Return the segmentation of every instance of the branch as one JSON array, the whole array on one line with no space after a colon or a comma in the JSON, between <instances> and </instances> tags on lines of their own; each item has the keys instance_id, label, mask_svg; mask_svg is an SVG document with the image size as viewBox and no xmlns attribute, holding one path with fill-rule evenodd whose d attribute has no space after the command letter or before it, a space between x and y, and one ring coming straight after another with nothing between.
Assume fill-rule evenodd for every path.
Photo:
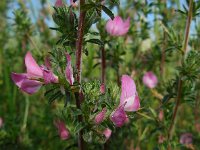
<instances>
[{"instance_id":1,"label":"branch","mask_svg":"<svg viewBox=\"0 0 200 150\"><path fill-rule=\"evenodd\" d=\"M181 96L182 90L183 81L181 80L181 76L179 77L178 88L177 97L176 104L173 115L171 125L170 123L170 127L168 133L168 139L170 140L172 138L173 134L173 130L177 114L177 113L180 103ZM193 7L193 0L190 0L189 4L189 8L187 20L186 25L184 40L183 47L184 56L185 56L187 48L189 37L190 27L192 19Z\"/></svg>"},{"instance_id":2,"label":"branch","mask_svg":"<svg viewBox=\"0 0 200 150\"><path fill-rule=\"evenodd\" d=\"M76 80L80 85L81 83L81 76L82 60L82 52L83 44L84 28L85 12L86 11L81 10L81 5L82 7L85 3L85 0L80 0L79 10L80 12L78 28L77 38L76 47L76 67L77 71ZM81 109L81 103L83 100L83 95L80 89L79 93L75 93L76 103L77 108L80 109ZM83 134L82 130L81 130L78 135L78 142L79 150L84 150L84 141L82 136ZM78 118L79 122L83 122L81 121L83 120L81 115L79 115Z\"/></svg>"}]
</instances>

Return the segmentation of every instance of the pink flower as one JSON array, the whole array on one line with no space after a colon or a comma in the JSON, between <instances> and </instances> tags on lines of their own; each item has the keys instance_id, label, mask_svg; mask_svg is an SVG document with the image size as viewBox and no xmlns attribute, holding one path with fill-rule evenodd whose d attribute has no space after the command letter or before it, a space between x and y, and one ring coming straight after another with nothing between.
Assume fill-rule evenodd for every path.
<instances>
[{"instance_id":1,"label":"pink flower","mask_svg":"<svg viewBox=\"0 0 200 150\"><path fill-rule=\"evenodd\" d=\"M125 35L128 31L130 26L130 18L129 18L126 20L124 22L120 16L116 16L113 20L111 19L107 22L106 26L106 30L110 35L115 36L121 36Z\"/></svg>"},{"instance_id":2,"label":"pink flower","mask_svg":"<svg viewBox=\"0 0 200 150\"><path fill-rule=\"evenodd\" d=\"M125 111L137 111L140 107L140 103L138 95L136 91L136 86L134 80L132 80L132 78L127 75L123 75L121 79L122 83L122 88L120 100L120 105L125 105L124 108Z\"/></svg>"},{"instance_id":3,"label":"pink flower","mask_svg":"<svg viewBox=\"0 0 200 150\"><path fill-rule=\"evenodd\" d=\"M64 122L60 120L56 120L55 122L54 120L54 123L58 130L59 135L62 140L66 140L69 139L70 136L69 131L66 127Z\"/></svg>"},{"instance_id":4,"label":"pink flower","mask_svg":"<svg viewBox=\"0 0 200 150\"><path fill-rule=\"evenodd\" d=\"M1 116L0 119L0 129L3 125L3 120Z\"/></svg>"},{"instance_id":5,"label":"pink flower","mask_svg":"<svg viewBox=\"0 0 200 150\"><path fill-rule=\"evenodd\" d=\"M110 137L112 133L112 129L111 131L109 128L106 128L103 132L103 133L106 138L107 141Z\"/></svg>"},{"instance_id":6,"label":"pink flower","mask_svg":"<svg viewBox=\"0 0 200 150\"><path fill-rule=\"evenodd\" d=\"M153 72L149 71L150 72L146 72L143 77L143 82L148 88L152 88L156 87L156 86L158 82L157 78L155 74Z\"/></svg>"},{"instance_id":7,"label":"pink flower","mask_svg":"<svg viewBox=\"0 0 200 150\"><path fill-rule=\"evenodd\" d=\"M64 2L63 4L62 0L56 0L55 5L55 7L60 7L64 6Z\"/></svg>"},{"instance_id":8,"label":"pink flower","mask_svg":"<svg viewBox=\"0 0 200 150\"><path fill-rule=\"evenodd\" d=\"M52 71L47 69L47 67L43 66L41 66L41 68L43 72L43 76L44 82L45 84L56 83L58 82L58 77L54 75Z\"/></svg>"},{"instance_id":9,"label":"pink flower","mask_svg":"<svg viewBox=\"0 0 200 150\"><path fill-rule=\"evenodd\" d=\"M67 64L65 72L66 78L70 85L73 85L74 81L73 73L73 69L71 65L71 56L67 53L66 52Z\"/></svg>"},{"instance_id":10,"label":"pink flower","mask_svg":"<svg viewBox=\"0 0 200 150\"><path fill-rule=\"evenodd\" d=\"M101 94L105 94L105 85L103 84L101 84L100 88L100 92Z\"/></svg>"},{"instance_id":11,"label":"pink flower","mask_svg":"<svg viewBox=\"0 0 200 150\"><path fill-rule=\"evenodd\" d=\"M106 114L107 109L105 108L103 108L102 111L95 116L95 122L97 125L101 123L101 121L102 123L104 119Z\"/></svg>"},{"instance_id":12,"label":"pink flower","mask_svg":"<svg viewBox=\"0 0 200 150\"><path fill-rule=\"evenodd\" d=\"M53 74L52 71L46 69L45 66L40 67L36 62L32 56L30 52L27 52L26 56L25 57L25 64L27 71L26 73L12 73L11 76L12 79L19 88L23 91L29 94L32 94L38 91L43 84L56 83L58 82L58 77ZM43 83L41 80L42 78L44 81Z\"/></svg>"},{"instance_id":13,"label":"pink flower","mask_svg":"<svg viewBox=\"0 0 200 150\"><path fill-rule=\"evenodd\" d=\"M73 0L70 0L70 3L72 7L77 7L78 5L78 4L77 0L75 1L77 2L73 2Z\"/></svg>"},{"instance_id":14,"label":"pink flower","mask_svg":"<svg viewBox=\"0 0 200 150\"><path fill-rule=\"evenodd\" d=\"M115 126L119 127L123 126L126 121L127 116L124 110L124 105L122 105L118 107L115 111L111 113L111 118L110 116L111 121L115 124Z\"/></svg>"},{"instance_id":15,"label":"pink flower","mask_svg":"<svg viewBox=\"0 0 200 150\"><path fill-rule=\"evenodd\" d=\"M189 144L192 144L193 140L193 135L190 133L183 133L180 138L180 143L183 144L187 144L185 145Z\"/></svg>"}]
</instances>

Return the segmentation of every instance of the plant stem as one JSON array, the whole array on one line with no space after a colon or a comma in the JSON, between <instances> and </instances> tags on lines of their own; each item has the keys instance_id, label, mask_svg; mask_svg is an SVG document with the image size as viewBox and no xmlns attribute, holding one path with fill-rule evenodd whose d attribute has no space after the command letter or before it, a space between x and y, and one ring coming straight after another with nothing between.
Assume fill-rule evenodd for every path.
<instances>
[{"instance_id":1,"label":"plant stem","mask_svg":"<svg viewBox=\"0 0 200 150\"><path fill-rule=\"evenodd\" d=\"M82 49L83 45L82 47L83 40L84 28L85 12L86 11L82 11L81 8L80 9L80 14L79 18L78 31L76 47L76 68L78 72L77 73L76 79L80 84L81 82L81 75L82 59ZM82 6L85 4L85 0L80 0L80 7L81 7Z\"/></svg>"},{"instance_id":2,"label":"plant stem","mask_svg":"<svg viewBox=\"0 0 200 150\"><path fill-rule=\"evenodd\" d=\"M105 75L106 71L105 73L106 69L106 55L105 48L103 47L101 47L101 80L102 84L105 84L106 75L105 77L106 73Z\"/></svg>"},{"instance_id":3,"label":"plant stem","mask_svg":"<svg viewBox=\"0 0 200 150\"><path fill-rule=\"evenodd\" d=\"M168 139L171 139L173 134L173 129L175 122L175 118L176 120L177 113L180 103L182 88L182 81L183 80L179 79L178 86L177 98L175 107L174 112L172 117L172 121L170 125L168 135Z\"/></svg>"},{"instance_id":4,"label":"plant stem","mask_svg":"<svg viewBox=\"0 0 200 150\"><path fill-rule=\"evenodd\" d=\"M25 99L25 110L24 114L23 123L21 128L21 132L25 132L27 124L28 115L29 109L29 98L26 94Z\"/></svg>"},{"instance_id":5,"label":"plant stem","mask_svg":"<svg viewBox=\"0 0 200 150\"><path fill-rule=\"evenodd\" d=\"M168 138L170 141L173 135L173 130L177 114L178 109L180 104L181 95L182 91L183 81L181 79L181 75L179 78L178 86L177 97L176 104L173 115L169 130L168 131ZM184 40L183 47L184 56L185 56L187 48L189 37L190 27L192 19L193 7L193 0L190 0L189 4L189 8L187 20L186 25Z\"/></svg>"},{"instance_id":6,"label":"plant stem","mask_svg":"<svg viewBox=\"0 0 200 150\"><path fill-rule=\"evenodd\" d=\"M82 6L85 4L85 0L80 0L80 6L79 10L80 12L78 28L77 38L76 47L76 67L77 71L76 80L80 85L81 83L81 76L82 60L82 53L83 43L84 27L85 13L86 12L82 10L81 7ZM79 93L75 93L76 103L77 108L80 109L81 109L81 103L83 100L83 98L82 93L80 88ZM82 130L81 130L78 135L78 142L79 150L84 150L84 145L83 136L82 138L83 133ZM80 114L78 117L79 122L82 122L82 117Z\"/></svg>"}]
</instances>

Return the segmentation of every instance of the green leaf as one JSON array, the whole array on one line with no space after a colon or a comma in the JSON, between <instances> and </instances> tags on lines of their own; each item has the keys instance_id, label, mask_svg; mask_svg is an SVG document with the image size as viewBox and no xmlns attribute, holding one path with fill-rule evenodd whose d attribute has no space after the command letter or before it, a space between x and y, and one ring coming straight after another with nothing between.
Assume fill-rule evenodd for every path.
<instances>
[{"instance_id":1,"label":"green leaf","mask_svg":"<svg viewBox=\"0 0 200 150\"><path fill-rule=\"evenodd\" d=\"M81 7L82 10L87 11L91 9L96 7L95 4L96 3L89 3L91 4L86 4L82 6Z\"/></svg>"},{"instance_id":2,"label":"green leaf","mask_svg":"<svg viewBox=\"0 0 200 150\"><path fill-rule=\"evenodd\" d=\"M96 44L102 46L104 45L103 41L102 41L98 39L90 39L84 42L89 43L91 43Z\"/></svg>"},{"instance_id":3,"label":"green leaf","mask_svg":"<svg viewBox=\"0 0 200 150\"><path fill-rule=\"evenodd\" d=\"M113 20L114 19L114 15L110 9L109 10L106 6L100 5L102 6L102 10Z\"/></svg>"}]
</instances>

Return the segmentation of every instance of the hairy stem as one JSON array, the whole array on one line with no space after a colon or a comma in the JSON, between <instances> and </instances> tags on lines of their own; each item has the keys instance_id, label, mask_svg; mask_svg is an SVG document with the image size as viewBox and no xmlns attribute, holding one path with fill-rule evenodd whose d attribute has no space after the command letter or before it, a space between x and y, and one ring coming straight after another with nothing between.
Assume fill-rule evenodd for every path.
<instances>
[{"instance_id":1,"label":"hairy stem","mask_svg":"<svg viewBox=\"0 0 200 150\"><path fill-rule=\"evenodd\" d=\"M80 85L81 83L81 76L82 60L82 52L83 44L84 28L85 13L86 12L82 10L81 7L82 6L85 4L85 0L80 0L80 6L79 10L80 12L78 28L77 38L76 47L76 67L77 71L76 80ZM78 109L81 109L81 103L83 100L83 96L80 89L79 93L76 93L75 95L76 101L76 105ZM84 150L84 143L82 135L83 135L82 130L81 130L78 135L78 142L79 150ZM79 122L82 122L82 117L80 114L78 117Z\"/></svg>"},{"instance_id":2,"label":"hairy stem","mask_svg":"<svg viewBox=\"0 0 200 150\"><path fill-rule=\"evenodd\" d=\"M170 141L173 135L173 130L175 123L175 122L177 115L178 110L180 103L182 90L183 82L181 79L181 75L179 78L178 87L177 95L176 104L174 109L174 113L173 114L172 119L168 133L168 138ZM193 5L193 0L190 0L189 4L189 8L187 20L186 25L184 40L183 45L183 49L182 49L184 53L184 57L185 56L187 48L189 37L190 27L192 19Z\"/></svg>"}]
</instances>

